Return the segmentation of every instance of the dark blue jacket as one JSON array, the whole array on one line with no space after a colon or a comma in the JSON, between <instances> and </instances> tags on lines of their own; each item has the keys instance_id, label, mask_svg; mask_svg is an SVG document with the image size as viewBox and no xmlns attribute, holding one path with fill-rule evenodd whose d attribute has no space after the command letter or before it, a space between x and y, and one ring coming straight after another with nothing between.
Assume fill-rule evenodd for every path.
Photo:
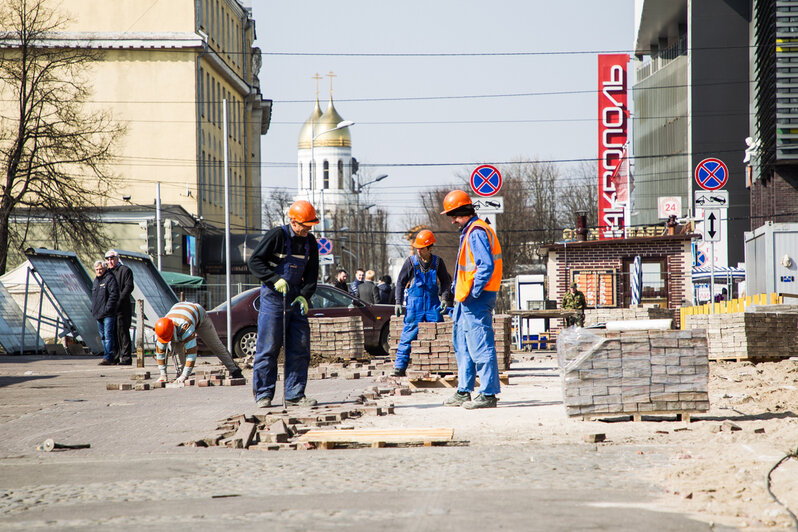
<instances>
[{"instance_id":1,"label":"dark blue jacket","mask_svg":"<svg viewBox=\"0 0 798 532\"><path fill-rule=\"evenodd\" d=\"M92 290L92 299L91 312L93 317L98 320L108 317L112 317L116 315L118 300L119 302L120 293L118 285L114 275L110 270L106 270L103 275L94 279Z\"/></svg>"}]
</instances>

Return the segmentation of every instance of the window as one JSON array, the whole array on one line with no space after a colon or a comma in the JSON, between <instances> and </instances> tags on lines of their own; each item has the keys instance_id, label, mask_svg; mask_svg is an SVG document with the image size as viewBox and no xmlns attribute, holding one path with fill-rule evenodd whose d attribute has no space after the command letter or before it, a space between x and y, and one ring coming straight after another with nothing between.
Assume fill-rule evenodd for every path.
<instances>
[{"instance_id":1,"label":"window","mask_svg":"<svg viewBox=\"0 0 798 532\"><path fill-rule=\"evenodd\" d=\"M209 94L211 85L210 80L209 73L206 72L205 77L205 81L206 101L203 103L206 107L205 115L208 120L211 120L211 99Z\"/></svg>"},{"instance_id":2,"label":"window","mask_svg":"<svg viewBox=\"0 0 798 532\"><path fill-rule=\"evenodd\" d=\"M355 305L353 298L346 294L337 291L331 290L323 286L319 286L309 302L310 308L353 308L361 305Z\"/></svg>"},{"instance_id":3,"label":"window","mask_svg":"<svg viewBox=\"0 0 798 532\"><path fill-rule=\"evenodd\" d=\"M344 176L343 165L343 161L339 159L338 162L338 179L337 188L339 189L343 189L344 187L343 174Z\"/></svg>"},{"instance_id":4,"label":"window","mask_svg":"<svg viewBox=\"0 0 798 532\"><path fill-rule=\"evenodd\" d=\"M204 92L204 70L200 67L199 80L199 85L198 89L200 112L202 117L206 116L205 115Z\"/></svg>"},{"instance_id":5,"label":"window","mask_svg":"<svg viewBox=\"0 0 798 532\"><path fill-rule=\"evenodd\" d=\"M323 163L323 189L328 189L329 187L329 163L326 159Z\"/></svg>"},{"instance_id":6,"label":"window","mask_svg":"<svg viewBox=\"0 0 798 532\"><path fill-rule=\"evenodd\" d=\"M199 200L202 201L203 199L203 190L204 186L206 169L205 167L206 153L204 148L201 153L201 157L199 167L199 181L198 185Z\"/></svg>"},{"instance_id":7,"label":"window","mask_svg":"<svg viewBox=\"0 0 798 532\"><path fill-rule=\"evenodd\" d=\"M217 80L216 85L216 89L217 99L216 104L218 120L216 123L219 128L221 128L222 114L221 109L222 111L222 91L220 83Z\"/></svg>"},{"instance_id":8,"label":"window","mask_svg":"<svg viewBox=\"0 0 798 532\"><path fill-rule=\"evenodd\" d=\"M212 106L210 112L211 120L212 124L216 125L216 99L217 101L216 85L211 78L211 102L208 103Z\"/></svg>"}]
</instances>

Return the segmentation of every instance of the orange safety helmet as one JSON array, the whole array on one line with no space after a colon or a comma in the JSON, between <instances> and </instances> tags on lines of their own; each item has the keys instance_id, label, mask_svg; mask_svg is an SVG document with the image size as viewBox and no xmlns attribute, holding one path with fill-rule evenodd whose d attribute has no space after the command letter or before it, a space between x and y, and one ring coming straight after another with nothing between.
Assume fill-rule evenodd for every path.
<instances>
[{"instance_id":1,"label":"orange safety helmet","mask_svg":"<svg viewBox=\"0 0 798 532\"><path fill-rule=\"evenodd\" d=\"M173 335L174 327L172 320L166 317L158 319L155 325L155 332L158 338L158 340L164 343L171 341Z\"/></svg>"},{"instance_id":2,"label":"orange safety helmet","mask_svg":"<svg viewBox=\"0 0 798 532\"><path fill-rule=\"evenodd\" d=\"M432 231L426 229L420 231L416 236L414 241L411 247L418 248L424 248L428 247L432 245L437 241Z\"/></svg>"},{"instance_id":3,"label":"orange safety helmet","mask_svg":"<svg viewBox=\"0 0 798 532\"><path fill-rule=\"evenodd\" d=\"M447 214L465 205L472 205L473 203L469 195L465 192L461 190L453 190L446 195L443 201L443 206L444 210L439 214Z\"/></svg>"},{"instance_id":4,"label":"orange safety helmet","mask_svg":"<svg viewBox=\"0 0 798 532\"><path fill-rule=\"evenodd\" d=\"M319 223L315 209L311 203L305 200L297 200L289 208L288 214L291 219L301 224L312 225Z\"/></svg>"}]
</instances>

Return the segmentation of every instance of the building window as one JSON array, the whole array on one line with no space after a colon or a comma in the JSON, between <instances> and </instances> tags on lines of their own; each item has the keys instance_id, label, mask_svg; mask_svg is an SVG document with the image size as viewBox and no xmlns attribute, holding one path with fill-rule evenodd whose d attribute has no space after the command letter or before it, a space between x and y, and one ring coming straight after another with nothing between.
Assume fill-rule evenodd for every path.
<instances>
[{"instance_id":1,"label":"building window","mask_svg":"<svg viewBox=\"0 0 798 532\"><path fill-rule=\"evenodd\" d=\"M221 109L222 111L222 89L220 84L217 80L216 85L216 89L217 99L216 104L218 116L217 127L221 128L222 114Z\"/></svg>"},{"instance_id":2,"label":"building window","mask_svg":"<svg viewBox=\"0 0 798 532\"><path fill-rule=\"evenodd\" d=\"M310 189L315 189L315 168L316 164L313 160L310 162L309 169L309 175Z\"/></svg>"},{"instance_id":3,"label":"building window","mask_svg":"<svg viewBox=\"0 0 798 532\"><path fill-rule=\"evenodd\" d=\"M216 99L217 101L216 85L211 78L211 101L210 105L212 105L210 113L211 119L212 124L216 125Z\"/></svg>"},{"instance_id":4,"label":"building window","mask_svg":"<svg viewBox=\"0 0 798 532\"><path fill-rule=\"evenodd\" d=\"M344 187L343 175L344 175L343 165L343 161L339 159L338 162L338 179L337 188L341 191Z\"/></svg>"},{"instance_id":5,"label":"building window","mask_svg":"<svg viewBox=\"0 0 798 532\"><path fill-rule=\"evenodd\" d=\"M328 190L329 186L329 163L326 159L323 163L323 188Z\"/></svg>"},{"instance_id":6,"label":"building window","mask_svg":"<svg viewBox=\"0 0 798 532\"><path fill-rule=\"evenodd\" d=\"M205 115L204 92L204 70L200 67L199 78L199 94L200 112L202 117L206 116Z\"/></svg>"}]
</instances>

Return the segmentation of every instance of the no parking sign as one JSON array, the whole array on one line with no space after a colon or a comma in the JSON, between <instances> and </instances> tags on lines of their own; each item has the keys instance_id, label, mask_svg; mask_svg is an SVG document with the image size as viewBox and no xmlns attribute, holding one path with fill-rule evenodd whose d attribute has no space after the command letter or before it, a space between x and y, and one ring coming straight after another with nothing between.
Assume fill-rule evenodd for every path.
<instances>
[{"instance_id":1,"label":"no parking sign","mask_svg":"<svg viewBox=\"0 0 798 532\"><path fill-rule=\"evenodd\" d=\"M481 165L472 172L470 181L472 190L481 197L489 197L498 193L502 185L502 178L500 172L494 167L490 165Z\"/></svg>"}]
</instances>

